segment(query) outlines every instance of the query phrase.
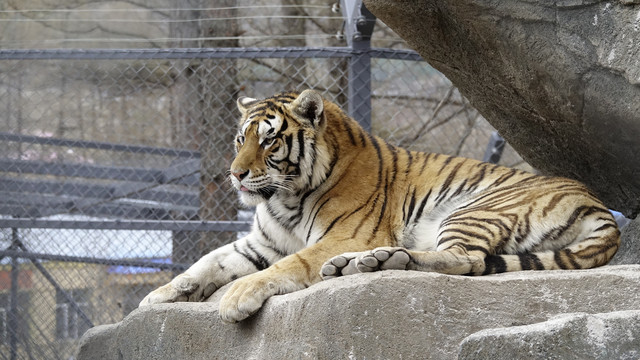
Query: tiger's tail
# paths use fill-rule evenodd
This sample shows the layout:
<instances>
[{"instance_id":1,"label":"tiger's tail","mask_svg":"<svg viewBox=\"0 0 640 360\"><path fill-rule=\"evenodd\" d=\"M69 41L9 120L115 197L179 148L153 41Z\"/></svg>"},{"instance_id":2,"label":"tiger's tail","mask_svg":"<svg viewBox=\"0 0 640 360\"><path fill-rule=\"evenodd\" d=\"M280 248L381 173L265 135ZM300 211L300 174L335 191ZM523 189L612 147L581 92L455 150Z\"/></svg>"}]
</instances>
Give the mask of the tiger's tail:
<instances>
[{"instance_id":1,"label":"tiger's tail","mask_svg":"<svg viewBox=\"0 0 640 360\"><path fill-rule=\"evenodd\" d=\"M489 255L485 259L485 268L483 272L473 275L481 275L515 271L533 270L587 269L605 265L613 258L620 245L620 231L612 218L611 223L607 222L594 231L590 236L557 250L516 254Z\"/></svg>"}]
</instances>

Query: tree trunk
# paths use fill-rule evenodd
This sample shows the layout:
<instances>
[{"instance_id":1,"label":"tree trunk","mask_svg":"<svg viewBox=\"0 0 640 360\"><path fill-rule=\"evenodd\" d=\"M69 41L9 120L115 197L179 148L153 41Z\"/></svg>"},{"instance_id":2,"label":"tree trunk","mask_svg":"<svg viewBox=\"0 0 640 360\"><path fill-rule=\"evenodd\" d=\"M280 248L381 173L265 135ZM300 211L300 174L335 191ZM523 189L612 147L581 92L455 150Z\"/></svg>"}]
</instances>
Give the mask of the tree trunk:
<instances>
[{"instance_id":1,"label":"tree trunk","mask_svg":"<svg viewBox=\"0 0 640 360\"><path fill-rule=\"evenodd\" d=\"M235 100L237 93L235 80L236 72L234 59L215 60L193 60L185 68L175 88L177 100L173 107L176 117L177 128L184 131L176 131L183 145L189 148L199 150L201 155L200 162L199 217L202 221L237 220L237 196L228 184L226 174L234 155L233 144L238 114L235 105ZM176 14L175 19L192 19L225 18L230 20L211 21L203 20L195 22L172 22L171 37L182 39L192 38L235 37L238 33L238 25L235 19L237 0L217 0L214 5L221 10L205 10L181 11ZM173 245L173 262L190 264L212 250L235 239L236 232L179 232L174 234ZM173 46L186 47L237 47L239 42L235 39L230 40L204 40L190 41L182 40ZM197 9L211 7L203 0L183 0L178 8Z\"/></svg>"},{"instance_id":2,"label":"tree trunk","mask_svg":"<svg viewBox=\"0 0 640 360\"><path fill-rule=\"evenodd\" d=\"M303 90L298 88L306 78L306 62L304 58L286 58L282 60L286 76L281 76L280 83L281 88L277 91L284 91ZM305 34L305 19L295 17L299 17L305 14L296 6L300 6L300 0L280 0L283 7L282 12L284 17L282 23L283 35L288 36L302 35ZM291 38L287 39L282 39L278 41L276 46L287 47L303 47L307 44L304 38Z\"/></svg>"}]
</instances>

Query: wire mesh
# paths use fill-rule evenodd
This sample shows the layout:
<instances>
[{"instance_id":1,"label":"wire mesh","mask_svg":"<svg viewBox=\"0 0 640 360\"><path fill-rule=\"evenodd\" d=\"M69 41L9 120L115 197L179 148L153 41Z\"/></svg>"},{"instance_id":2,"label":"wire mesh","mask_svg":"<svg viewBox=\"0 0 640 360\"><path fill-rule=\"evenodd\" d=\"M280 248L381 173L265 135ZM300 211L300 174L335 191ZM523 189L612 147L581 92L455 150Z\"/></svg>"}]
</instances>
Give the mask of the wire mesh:
<instances>
[{"instance_id":1,"label":"wire mesh","mask_svg":"<svg viewBox=\"0 0 640 360\"><path fill-rule=\"evenodd\" d=\"M266 50L246 49L192 49L77 51L0 51L0 216L0 358L71 358L77 351L78 339L91 326L119 321L136 307L142 297L204 254L238 237L238 231L247 231L251 210L241 208L225 175L234 155L232 146L238 118L235 101L238 96L267 97L276 91L314 88L347 110L349 103L349 64L351 53L344 49L283 48ZM493 129L442 75L408 51L371 50L371 132L410 149L451 154L481 159ZM507 149L500 162L512 166L522 162L514 151Z\"/></svg>"}]
</instances>

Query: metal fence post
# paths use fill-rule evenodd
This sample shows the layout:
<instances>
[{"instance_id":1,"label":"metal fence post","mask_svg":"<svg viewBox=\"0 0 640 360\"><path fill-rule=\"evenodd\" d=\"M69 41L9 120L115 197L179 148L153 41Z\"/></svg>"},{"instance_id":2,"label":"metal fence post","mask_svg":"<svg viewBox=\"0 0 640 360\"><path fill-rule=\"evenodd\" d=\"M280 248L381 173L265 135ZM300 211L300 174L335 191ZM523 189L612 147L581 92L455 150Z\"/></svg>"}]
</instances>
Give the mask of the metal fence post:
<instances>
[{"instance_id":1,"label":"metal fence post","mask_svg":"<svg viewBox=\"0 0 640 360\"><path fill-rule=\"evenodd\" d=\"M506 143L504 139L500 136L498 132L492 132L491 136L484 155L482 161L491 163L496 164L500 161Z\"/></svg>"},{"instance_id":2,"label":"metal fence post","mask_svg":"<svg viewBox=\"0 0 640 360\"><path fill-rule=\"evenodd\" d=\"M345 21L345 34L347 42L353 51L349 60L348 79L348 109L349 115L359 122L367 131L371 131L371 57L369 53L371 46L370 42L376 18L366 8L361 0L341 0L341 7Z\"/></svg>"},{"instance_id":3,"label":"metal fence post","mask_svg":"<svg viewBox=\"0 0 640 360\"><path fill-rule=\"evenodd\" d=\"M11 280L10 289L10 293L8 317L8 322L7 327L9 334L10 359L13 360L17 358L18 322L18 304L19 278L19 262L17 257L13 256L11 258L10 282ZM17 248L19 240L18 235L18 229L12 227L12 241L11 248Z\"/></svg>"}]
</instances>

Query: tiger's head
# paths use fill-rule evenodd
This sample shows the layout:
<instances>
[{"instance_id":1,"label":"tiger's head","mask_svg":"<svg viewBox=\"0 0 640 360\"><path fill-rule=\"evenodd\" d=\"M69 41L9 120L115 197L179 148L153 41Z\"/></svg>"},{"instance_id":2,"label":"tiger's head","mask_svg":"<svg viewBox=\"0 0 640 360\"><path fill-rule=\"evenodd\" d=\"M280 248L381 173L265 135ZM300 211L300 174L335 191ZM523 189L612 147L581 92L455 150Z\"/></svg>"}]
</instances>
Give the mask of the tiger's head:
<instances>
[{"instance_id":1,"label":"tiger's head","mask_svg":"<svg viewBox=\"0 0 640 360\"><path fill-rule=\"evenodd\" d=\"M301 93L282 93L263 100L242 97L237 100L237 106L242 114L237 135L235 140L236 156L230 167L230 179L234 187L240 191L241 201L250 206L266 201L279 192L299 192L309 188L320 175L314 169L314 164L321 155L317 150L318 140L326 126L323 98L313 90L306 90Z\"/></svg>"}]
</instances>

